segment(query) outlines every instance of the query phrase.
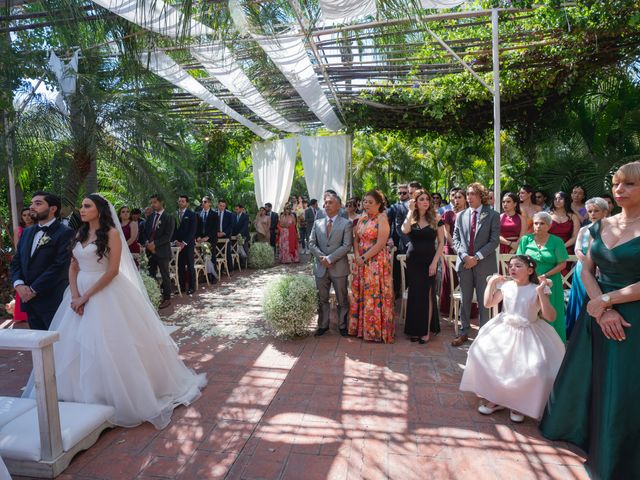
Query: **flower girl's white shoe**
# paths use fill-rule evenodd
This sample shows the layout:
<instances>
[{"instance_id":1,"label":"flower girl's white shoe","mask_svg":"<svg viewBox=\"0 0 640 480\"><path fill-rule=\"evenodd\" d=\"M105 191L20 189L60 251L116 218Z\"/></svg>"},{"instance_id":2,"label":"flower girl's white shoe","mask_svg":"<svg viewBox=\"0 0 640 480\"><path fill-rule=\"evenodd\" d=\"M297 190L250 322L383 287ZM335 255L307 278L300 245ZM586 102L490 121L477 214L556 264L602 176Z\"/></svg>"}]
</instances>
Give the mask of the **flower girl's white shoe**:
<instances>
[{"instance_id":1,"label":"flower girl's white shoe","mask_svg":"<svg viewBox=\"0 0 640 480\"><path fill-rule=\"evenodd\" d=\"M525 418L524 415L521 414L515 411L511 410L510 415L510 419L515 423L521 423L523 422Z\"/></svg>"},{"instance_id":2,"label":"flower girl's white shoe","mask_svg":"<svg viewBox=\"0 0 640 480\"><path fill-rule=\"evenodd\" d=\"M478 408L478 412L484 415L490 415L498 411L503 410L505 410L503 406L493 404L493 407L489 407L488 404L480 404Z\"/></svg>"}]
</instances>

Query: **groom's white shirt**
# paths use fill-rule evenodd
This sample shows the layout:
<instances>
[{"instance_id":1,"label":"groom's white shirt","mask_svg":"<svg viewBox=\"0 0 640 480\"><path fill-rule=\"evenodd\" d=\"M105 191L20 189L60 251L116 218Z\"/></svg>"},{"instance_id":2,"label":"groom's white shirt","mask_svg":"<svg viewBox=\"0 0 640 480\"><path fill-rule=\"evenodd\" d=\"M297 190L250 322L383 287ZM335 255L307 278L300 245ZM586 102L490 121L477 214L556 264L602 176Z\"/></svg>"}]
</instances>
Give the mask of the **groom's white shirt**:
<instances>
[{"instance_id":1,"label":"groom's white shirt","mask_svg":"<svg viewBox=\"0 0 640 480\"><path fill-rule=\"evenodd\" d=\"M44 232L41 230L35 233L31 248L31 257L34 253L40 240L44 236ZM20 285L24 285L24 280L18 279L13 284L14 288ZM44 227L48 227L52 225L56 220L55 216L54 218L45 224L40 226Z\"/></svg>"}]
</instances>

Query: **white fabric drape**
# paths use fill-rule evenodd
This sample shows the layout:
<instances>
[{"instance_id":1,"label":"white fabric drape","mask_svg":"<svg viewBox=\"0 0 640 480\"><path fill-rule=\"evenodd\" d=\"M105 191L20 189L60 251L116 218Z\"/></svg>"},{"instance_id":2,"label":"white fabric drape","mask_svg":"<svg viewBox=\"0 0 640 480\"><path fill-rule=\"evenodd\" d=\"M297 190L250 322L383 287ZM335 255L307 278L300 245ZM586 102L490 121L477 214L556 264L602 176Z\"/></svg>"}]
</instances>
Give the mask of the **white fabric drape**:
<instances>
[{"instance_id":1,"label":"white fabric drape","mask_svg":"<svg viewBox=\"0 0 640 480\"><path fill-rule=\"evenodd\" d=\"M79 57L79 50L76 50L69 62L65 63L56 55L54 51L50 52L48 63L49 68L53 72L60 87L60 91L56 97L55 102L58 109L67 115L69 111L65 102L66 98L75 93L77 84L78 65Z\"/></svg>"},{"instance_id":2,"label":"white fabric drape","mask_svg":"<svg viewBox=\"0 0 640 480\"><path fill-rule=\"evenodd\" d=\"M260 36L251 32L248 20L238 0L229 0L229 9L236 28L242 33L249 33L257 42L298 93L311 110L329 130L335 131L340 130L343 126L334 111L323 91L307 53L302 39L297 37L287 38L273 38Z\"/></svg>"},{"instance_id":3,"label":"white fabric drape","mask_svg":"<svg viewBox=\"0 0 640 480\"><path fill-rule=\"evenodd\" d=\"M279 213L284 206L290 194L295 171L297 147L297 141L294 137L281 140L276 140L268 142L254 142L252 146L252 157L256 202L259 207L267 203L271 203L275 212Z\"/></svg>"},{"instance_id":4,"label":"white fabric drape","mask_svg":"<svg viewBox=\"0 0 640 480\"><path fill-rule=\"evenodd\" d=\"M275 135L256 124L232 109L183 69L170 57L164 53L159 51L155 51L141 54L139 60L143 66L178 87L199 98L222 112L248 128L262 138L267 139Z\"/></svg>"},{"instance_id":5,"label":"white fabric drape","mask_svg":"<svg viewBox=\"0 0 640 480\"><path fill-rule=\"evenodd\" d=\"M320 5L323 18L327 24L340 23L345 23L368 16L377 16L376 0L319 0ZM462 4L468 0L419 0L420 7L427 9L443 9L452 8Z\"/></svg>"},{"instance_id":6,"label":"white fabric drape","mask_svg":"<svg viewBox=\"0 0 640 480\"><path fill-rule=\"evenodd\" d=\"M203 65L205 69L236 97L261 118L275 127L288 132L299 132L302 128L286 120L270 105L254 86L238 64L232 52L223 45L191 47L191 52ZM182 34L193 37L207 35L211 36L215 34L212 29L193 19L185 26L182 12L160 0L95 0L96 3L116 14L148 30L173 38L177 38Z\"/></svg>"},{"instance_id":7,"label":"white fabric drape","mask_svg":"<svg viewBox=\"0 0 640 480\"><path fill-rule=\"evenodd\" d=\"M349 135L313 137L305 136L299 137L304 174L309 195L309 198L315 198L321 203L322 193L328 189L333 189L345 200L347 192L347 160L351 143Z\"/></svg>"},{"instance_id":8,"label":"white fabric drape","mask_svg":"<svg viewBox=\"0 0 640 480\"><path fill-rule=\"evenodd\" d=\"M429 9L444 9L453 8L460 5L464 3L469 0L420 0L420 5L421 3L422 8Z\"/></svg>"},{"instance_id":9,"label":"white fabric drape","mask_svg":"<svg viewBox=\"0 0 640 480\"><path fill-rule=\"evenodd\" d=\"M191 46L191 53L204 67L210 75L214 77L237 98L261 118L275 127L288 132L298 132L302 130L300 126L289 122L276 111L257 90L237 63L231 51L223 45Z\"/></svg>"},{"instance_id":10,"label":"white fabric drape","mask_svg":"<svg viewBox=\"0 0 640 480\"><path fill-rule=\"evenodd\" d=\"M92 0L97 4L126 19L144 28L169 37L176 38L183 34L192 37L215 34L213 30L192 18L188 24L185 24L183 13L173 7L166 4L161 0Z\"/></svg>"},{"instance_id":11,"label":"white fabric drape","mask_svg":"<svg viewBox=\"0 0 640 480\"><path fill-rule=\"evenodd\" d=\"M346 23L353 20L367 16L375 16L377 12L376 4L375 0L319 0L320 5L323 18L328 22L337 23Z\"/></svg>"}]
</instances>

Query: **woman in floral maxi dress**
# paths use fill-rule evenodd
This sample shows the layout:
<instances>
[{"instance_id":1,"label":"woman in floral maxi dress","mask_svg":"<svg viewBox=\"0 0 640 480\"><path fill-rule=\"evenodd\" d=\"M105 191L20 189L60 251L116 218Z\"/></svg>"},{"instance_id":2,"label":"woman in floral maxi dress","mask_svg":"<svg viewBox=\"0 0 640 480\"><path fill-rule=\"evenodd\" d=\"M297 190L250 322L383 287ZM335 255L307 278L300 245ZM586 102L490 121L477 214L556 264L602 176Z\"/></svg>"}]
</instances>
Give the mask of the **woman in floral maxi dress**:
<instances>
[{"instance_id":1,"label":"woman in floral maxi dress","mask_svg":"<svg viewBox=\"0 0 640 480\"><path fill-rule=\"evenodd\" d=\"M356 268L353 276L350 309L349 334L369 341L393 343L395 338L395 325L393 303L393 291L390 256L386 246L390 231L388 220L383 212L384 198L380 192L373 190L365 194L364 203L365 212L358 222L355 230L354 249Z\"/></svg>"}]
</instances>

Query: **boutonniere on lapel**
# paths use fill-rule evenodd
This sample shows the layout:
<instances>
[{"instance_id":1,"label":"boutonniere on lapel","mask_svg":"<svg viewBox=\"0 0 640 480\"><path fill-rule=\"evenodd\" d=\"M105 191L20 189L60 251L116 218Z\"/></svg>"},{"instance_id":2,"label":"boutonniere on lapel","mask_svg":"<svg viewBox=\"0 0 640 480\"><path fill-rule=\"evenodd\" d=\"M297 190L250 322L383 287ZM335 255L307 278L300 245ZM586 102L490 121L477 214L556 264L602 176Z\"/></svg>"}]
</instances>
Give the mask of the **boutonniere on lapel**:
<instances>
[{"instance_id":1,"label":"boutonniere on lapel","mask_svg":"<svg viewBox=\"0 0 640 480\"><path fill-rule=\"evenodd\" d=\"M51 239L51 237L50 237L45 233L40 239L37 245L37 248L39 248L47 244Z\"/></svg>"},{"instance_id":2,"label":"boutonniere on lapel","mask_svg":"<svg viewBox=\"0 0 640 480\"><path fill-rule=\"evenodd\" d=\"M484 212L480 214L479 218L479 222L480 222L485 218L489 215L488 214L487 212Z\"/></svg>"},{"instance_id":3,"label":"boutonniere on lapel","mask_svg":"<svg viewBox=\"0 0 640 480\"><path fill-rule=\"evenodd\" d=\"M161 220L157 220L159 221L156 223L156 228L157 228L161 225L162 221Z\"/></svg>"}]
</instances>

